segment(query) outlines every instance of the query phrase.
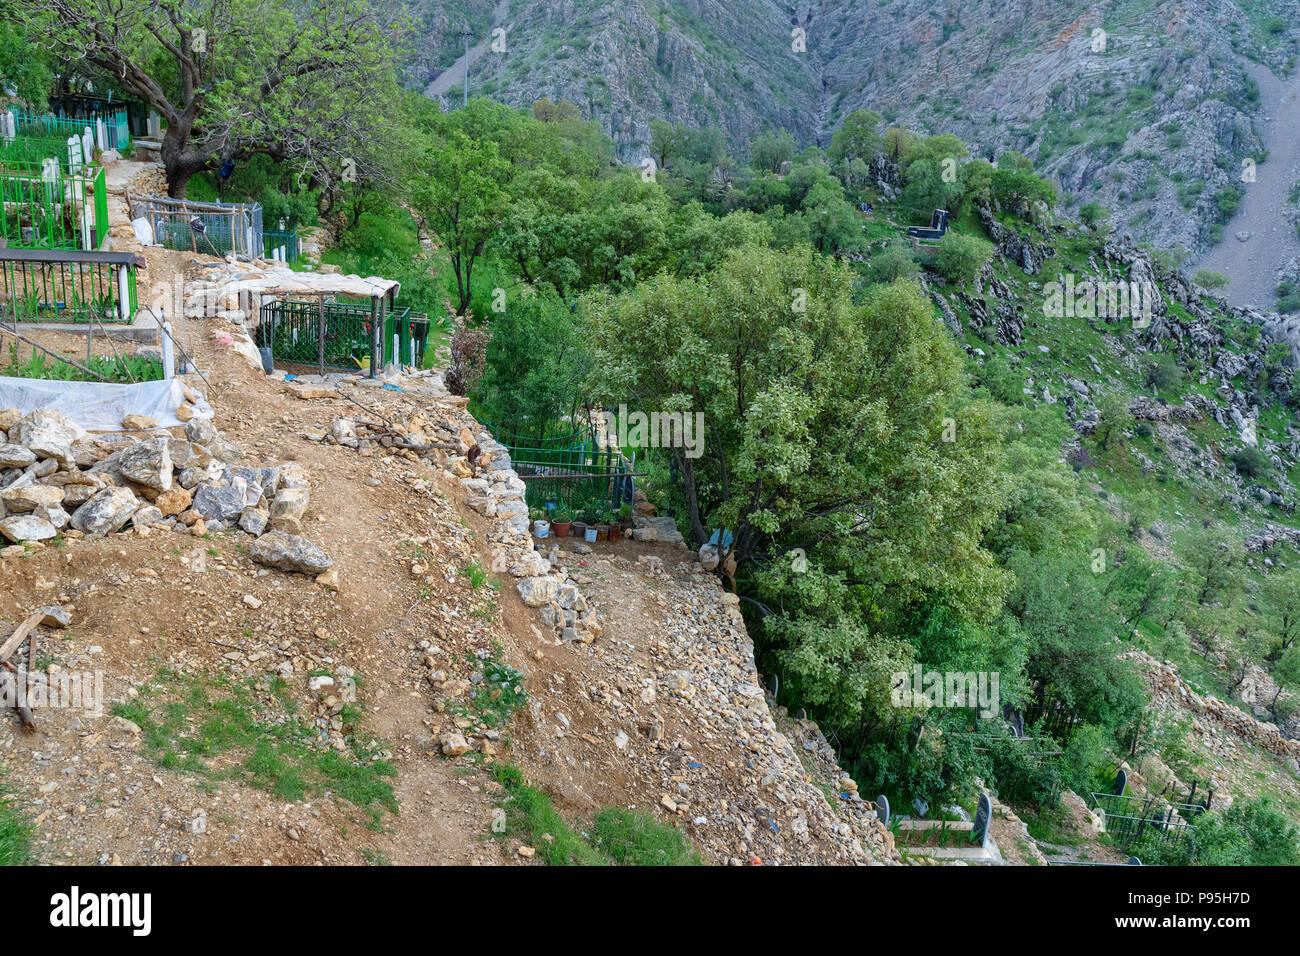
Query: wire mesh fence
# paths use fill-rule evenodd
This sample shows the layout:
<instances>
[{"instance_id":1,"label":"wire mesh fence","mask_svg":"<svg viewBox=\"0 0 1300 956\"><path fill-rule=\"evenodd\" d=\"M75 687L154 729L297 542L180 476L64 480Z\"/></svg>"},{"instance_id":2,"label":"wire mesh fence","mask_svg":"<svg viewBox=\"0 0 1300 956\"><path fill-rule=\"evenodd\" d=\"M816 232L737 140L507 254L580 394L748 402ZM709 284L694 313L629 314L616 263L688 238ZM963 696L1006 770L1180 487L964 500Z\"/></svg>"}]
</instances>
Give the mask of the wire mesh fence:
<instances>
[{"instance_id":1,"label":"wire mesh fence","mask_svg":"<svg viewBox=\"0 0 1300 956\"><path fill-rule=\"evenodd\" d=\"M128 253L78 252L8 249L0 249L0 316L14 322L130 323L137 310L137 286L135 257Z\"/></svg>"},{"instance_id":2,"label":"wire mesh fence","mask_svg":"<svg viewBox=\"0 0 1300 956\"><path fill-rule=\"evenodd\" d=\"M229 253L251 258L263 256L265 252L261 206L257 203L247 204L206 203L156 196L129 196L128 200L132 219L145 219L151 229L155 242L169 249L205 253L223 257Z\"/></svg>"}]
</instances>

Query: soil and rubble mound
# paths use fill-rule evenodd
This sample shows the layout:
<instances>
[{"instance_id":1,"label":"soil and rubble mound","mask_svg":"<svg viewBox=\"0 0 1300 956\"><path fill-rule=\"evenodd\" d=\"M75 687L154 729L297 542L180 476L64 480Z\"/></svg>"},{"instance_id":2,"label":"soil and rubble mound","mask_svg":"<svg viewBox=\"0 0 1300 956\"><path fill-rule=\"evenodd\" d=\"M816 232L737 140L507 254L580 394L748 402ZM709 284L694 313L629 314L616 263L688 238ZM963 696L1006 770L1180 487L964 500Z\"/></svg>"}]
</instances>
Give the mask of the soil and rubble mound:
<instances>
[{"instance_id":1,"label":"soil and rubble mound","mask_svg":"<svg viewBox=\"0 0 1300 956\"><path fill-rule=\"evenodd\" d=\"M127 415L122 426L149 433L144 439L108 436L95 439L56 409L38 409L25 415L12 408L0 412L0 436L0 534L13 543L0 554L14 557L59 536L63 541L105 536L129 525L136 530L158 529L199 536L237 529L257 539L250 551L256 562L283 570L323 575L333 562L318 546L301 536L303 519L310 502L309 478L302 467L292 462L258 466L238 465L244 453L205 418L189 417L181 439L141 415Z\"/></svg>"},{"instance_id":2,"label":"soil and rubble mound","mask_svg":"<svg viewBox=\"0 0 1300 956\"><path fill-rule=\"evenodd\" d=\"M310 438L355 449L360 454L430 460L459 483L466 505L485 519L489 568L515 586L504 593L505 615L522 650L532 646L527 705L516 720L516 758L578 814L611 804L653 811L682 825L704 857L714 863L896 863L892 840L850 778L834 765L833 750L810 721L801 725L803 753L817 755L808 767L774 720L754 662L753 649L735 598L680 542L666 544L653 533L633 542L591 544L572 538L532 538L522 480L511 467L508 454L434 375L407 376L393 410L393 391L376 392L353 399L383 423L342 416ZM445 754L496 753L498 736L461 718L449 720L437 738ZM424 659L432 686L445 695L444 713L484 676L477 670L466 678L446 670L447 654L434 645ZM640 516L642 529L656 519Z\"/></svg>"}]
</instances>

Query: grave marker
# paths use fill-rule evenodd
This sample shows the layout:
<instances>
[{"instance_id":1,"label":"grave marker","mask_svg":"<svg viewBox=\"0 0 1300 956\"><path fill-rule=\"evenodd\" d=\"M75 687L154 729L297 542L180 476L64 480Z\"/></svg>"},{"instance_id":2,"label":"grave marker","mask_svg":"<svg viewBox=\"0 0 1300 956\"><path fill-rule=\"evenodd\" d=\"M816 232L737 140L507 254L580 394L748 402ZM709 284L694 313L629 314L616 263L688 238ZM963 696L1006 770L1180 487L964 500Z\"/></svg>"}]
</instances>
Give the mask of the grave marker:
<instances>
[{"instance_id":1,"label":"grave marker","mask_svg":"<svg viewBox=\"0 0 1300 956\"><path fill-rule=\"evenodd\" d=\"M991 802L987 794L981 791L978 802L972 830L972 841L983 847L987 844L989 826L991 819Z\"/></svg>"}]
</instances>

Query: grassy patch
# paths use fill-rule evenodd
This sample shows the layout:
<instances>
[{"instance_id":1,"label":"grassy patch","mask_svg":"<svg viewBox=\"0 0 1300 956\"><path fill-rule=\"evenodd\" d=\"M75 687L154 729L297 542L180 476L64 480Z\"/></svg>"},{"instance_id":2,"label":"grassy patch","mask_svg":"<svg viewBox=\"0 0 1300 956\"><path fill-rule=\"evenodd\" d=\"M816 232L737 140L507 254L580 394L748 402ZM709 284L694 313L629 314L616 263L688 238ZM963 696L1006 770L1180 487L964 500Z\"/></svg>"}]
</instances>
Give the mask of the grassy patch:
<instances>
[{"instance_id":1,"label":"grassy patch","mask_svg":"<svg viewBox=\"0 0 1300 956\"><path fill-rule=\"evenodd\" d=\"M512 765L499 763L493 766L494 777L505 789L506 826L498 836L514 834L536 848L537 856L549 865L605 866L609 865L654 866L700 865L701 861L680 830L659 822L647 814L607 807L599 812L588 832L577 831L557 812L548 794L525 783L521 770Z\"/></svg>"},{"instance_id":2,"label":"grassy patch","mask_svg":"<svg viewBox=\"0 0 1300 956\"><path fill-rule=\"evenodd\" d=\"M371 827L380 829L384 811L399 812L396 797L388 779L396 774L390 763L374 757L380 742L359 737L353 729L361 711L353 705L339 713L350 749L343 752L327 747L311 719L298 716L296 707L279 712L288 690L278 679L236 682L223 676L212 678L162 670L154 681L144 687L138 701L116 705L113 713L140 725L146 749L161 767L197 775L210 784L223 780L240 780L288 800L301 800L328 792L365 810Z\"/></svg>"},{"instance_id":3,"label":"grassy patch","mask_svg":"<svg viewBox=\"0 0 1300 956\"><path fill-rule=\"evenodd\" d=\"M32 861L31 842L31 827L26 817L12 808L8 798L0 791L0 866L14 866L26 864Z\"/></svg>"}]
</instances>

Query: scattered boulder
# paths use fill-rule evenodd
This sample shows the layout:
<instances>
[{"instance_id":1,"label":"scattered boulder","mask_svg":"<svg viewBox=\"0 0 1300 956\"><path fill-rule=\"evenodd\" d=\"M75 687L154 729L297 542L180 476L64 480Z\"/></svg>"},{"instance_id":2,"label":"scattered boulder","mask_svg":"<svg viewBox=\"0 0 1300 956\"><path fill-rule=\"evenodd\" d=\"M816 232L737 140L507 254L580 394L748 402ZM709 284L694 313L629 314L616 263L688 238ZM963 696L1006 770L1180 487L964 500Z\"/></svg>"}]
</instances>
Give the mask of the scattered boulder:
<instances>
[{"instance_id":1,"label":"scattered boulder","mask_svg":"<svg viewBox=\"0 0 1300 956\"><path fill-rule=\"evenodd\" d=\"M248 504L248 487L242 478L234 478L229 482L218 482L208 481L199 485L193 496L192 507L205 519L229 520L239 518Z\"/></svg>"},{"instance_id":2,"label":"scattered boulder","mask_svg":"<svg viewBox=\"0 0 1300 956\"><path fill-rule=\"evenodd\" d=\"M22 468L32 464L37 460L35 454L21 445L4 443L0 445L0 467L15 467Z\"/></svg>"},{"instance_id":3,"label":"scattered boulder","mask_svg":"<svg viewBox=\"0 0 1300 956\"><path fill-rule=\"evenodd\" d=\"M172 487L171 489L157 496L154 503L163 516L169 516L178 515L190 508L193 498L192 493L182 487Z\"/></svg>"},{"instance_id":4,"label":"scattered boulder","mask_svg":"<svg viewBox=\"0 0 1300 956\"><path fill-rule=\"evenodd\" d=\"M150 430L158 428L158 422L152 418L141 414L132 413L124 416L121 422L122 428L126 430Z\"/></svg>"},{"instance_id":5,"label":"scattered boulder","mask_svg":"<svg viewBox=\"0 0 1300 956\"><path fill-rule=\"evenodd\" d=\"M140 502L129 488L113 487L100 492L79 507L72 515L71 524L74 529L83 533L93 535L104 535L121 528L140 506Z\"/></svg>"},{"instance_id":6,"label":"scattered boulder","mask_svg":"<svg viewBox=\"0 0 1300 956\"><path fill-rule=\"evenodd\" d=\"M516 585L518 592L526 604L533 607L538 607L549 604L555 600L557 595L559 582L552 576L538 576L519 579Z\"/></svg>"},{"instance_id":7,"label":"scattered boulder","mask_svg":"<svg viewBox=\"0 0 1300 956\"><path fill-rule=\"evenodd\" d=\"M163 437L137 443L121 452L117 460L118 471L129 480L160 492L167 492L173 485L173 467L169 451L169 441Z\"/></svg>"},{"instance_id":8,"label":"scattered boulder","mask_svg":"<svg viewBox=\"0 0 1300 956\"><path fill-rule=\"evenodd\" d=\"M272 530L258 538L250 549L250 556L257 563L285 571L316 575L328 570L333 564L332 559L313 543L302 537L277 530Z\"/></svg>"},{"instance_id":9,"label":"scattered boulder","mask_svg":"<svg viewBox=\"0 0 1300 956\"><path fill-rule=\"evenodd\" d=\"M9 540L15 542L48 540L55 537L59 531L48 521L33 514L22 514L8 517L0 521L0 533Z\"/></svg>"},{"instance_id":10,"label":"scattered boulder","mask_svg":"<svg viewBox=\"0 0 1300 956\"><path fill-rule=\"evenodd\" d=\"M153 505L149 505L141 508L135 512L131 519L133 527L138 528L147 527L160 523L164 520L164 516L159 508Z\"/></svg>"},{"instance_id":11,"label":"scattered boulder","mask_svg":"<svg viewBox=\"0 0 1300 956\"><path fill-rule=\"evenodd\" d=\"M260 536L265 532L269 523L269 516L267 512L259 508L245 508L239 520L239 527L246 532L255 536Z\"/></svg>"},{"instance_id":12,"label":"scattered boulder","mask_svg":"<svg viewBox=\"0 0 1300 956\"><path fill-rule=\"evenodd\" d=\"M280 490L270 505L269 514L271 528L295 534L300 533L302 520L310 500L309 491L305 488L288 488Z\"/></svg>"},{"instance_id":13,"label":"scattered boulder","mask_svg":"<svg viewBox=\"0 0 1300 956\"><path fill-rule=\"evenodd\" d=\"M22 486L15 484L0 491L0 501L8 513L27 513L42 507L50 508L61 505L64 495L63 488L29 483Z\"/></svg>"}]
</instances>

